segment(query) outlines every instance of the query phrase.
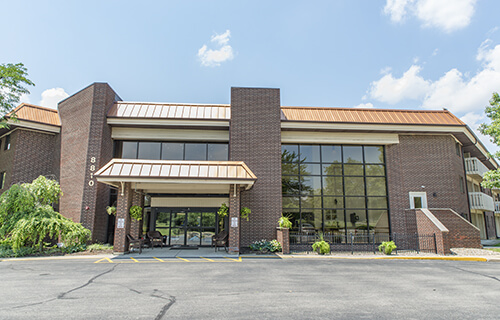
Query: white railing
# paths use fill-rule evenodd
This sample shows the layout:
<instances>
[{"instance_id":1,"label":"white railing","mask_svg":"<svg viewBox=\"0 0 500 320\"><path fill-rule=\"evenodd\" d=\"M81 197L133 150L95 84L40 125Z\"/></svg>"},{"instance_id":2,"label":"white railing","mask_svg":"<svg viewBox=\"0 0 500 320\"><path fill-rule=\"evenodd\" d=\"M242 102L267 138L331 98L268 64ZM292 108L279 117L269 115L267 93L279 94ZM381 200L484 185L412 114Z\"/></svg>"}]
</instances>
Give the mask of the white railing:
<instances>
[{"instance_id":1,"label":"white railing","mask_svg":"<svg viewBox=\"0 0 500 320\"><path fill-rule=\"evenodd\" d=\"M485 173L490 170L480 161L480 160L474 157L470 157L472 158L465 158L465 162L466 172L467 174L476 175L483 177Z\"/></svg>"},{"instance_id":2,"label":"white railing","mask_svg":"<svg viewBox=\"0 0 500 320\"><path fill-rule=\"evenodd\" d=\"M495 201L494 204L495 208L494 212L495 210L495 213L500 213L500 201Z\"/></svg>"},{"instance_id":3,"label":"white railing","mask_svg":"<svg viewBox=\"0 0 500 320\"><path fill-rule=\"evenodd\" d=\"M495 204L492 197L487 195L487 194L480 192L469 192L469 196L471 209L475 209L489 211L495 211Z\"/></svg>"}]
</instances>

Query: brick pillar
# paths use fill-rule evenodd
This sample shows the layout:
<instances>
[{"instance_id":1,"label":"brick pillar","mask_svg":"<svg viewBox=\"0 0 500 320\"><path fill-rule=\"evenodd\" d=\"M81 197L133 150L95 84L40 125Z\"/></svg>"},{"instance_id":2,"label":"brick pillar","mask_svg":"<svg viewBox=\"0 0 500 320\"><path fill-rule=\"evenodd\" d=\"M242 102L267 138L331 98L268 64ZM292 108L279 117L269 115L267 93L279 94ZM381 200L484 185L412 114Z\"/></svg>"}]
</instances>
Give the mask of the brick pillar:
<instances>
[{"instance_id":1,"label":"brick pillar","mask_svg":"<svg viewBox=\"0 0 500 320\"><path fill-rule=\"evenodd\" d=\"M127 235L130 233L131 221L129 210L132 204L132 191L130 183L124 183L123 190L119 190L118 194L117 205L116 221L115 225L114 244L114 252L119 253L123 253L128 252L129 242L128 244ZM123 224L120 222L123 221Z\"/></svg>"},{"instance_id":2,"label":"brick pillar","mask_svg":"<svg viewBox=\"0 0 500 320\"><path fill-rule=\"evenodd\" d=\"M289 229L287 228L277 228L277 241L281 244L282 248L282 253L284 254L288 254L290 253L289 234Z\"/></svg>"},{"instance_id":3,"label":"brick pillar","mask_svg":"<svg viewBox=\"0 0 500 320\"><path fill-rule=\"evenodd\" d=\"M239 253L240 247L240 229L241 225L240 212L240 190L239 185L236 185L236 191L235 189L235 185L231 185L230 189L229 210L229 252L234 253Z\"/></svg>"},{"instance_id":4,"label":"brick pillar","mask_svg":"<svg viewBox=\"0 0 500 320\"><path fill-rule=\"evenodd\" d=\"M138 238L142 237L142 226L143 220L138 221L134 219L131 219L131 223L130 232L131 236ZM143 208L144 204L144 196L140 193L136 192L132 189L132 202L131 206L132 206L136 205L142 208Z\"/></svg>"}]
</instances>

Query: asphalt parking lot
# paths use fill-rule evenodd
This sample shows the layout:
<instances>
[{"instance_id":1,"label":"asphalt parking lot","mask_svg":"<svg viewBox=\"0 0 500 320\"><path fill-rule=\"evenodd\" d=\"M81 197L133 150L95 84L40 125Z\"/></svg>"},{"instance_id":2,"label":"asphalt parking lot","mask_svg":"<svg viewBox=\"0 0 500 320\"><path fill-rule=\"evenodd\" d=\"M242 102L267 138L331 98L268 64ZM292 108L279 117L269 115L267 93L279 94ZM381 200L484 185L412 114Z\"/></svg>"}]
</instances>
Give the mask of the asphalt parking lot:
<instances>
[{"instance_id":1,"label":"asphalt parking lot","mask_svg":"<svg viewBox=\"0 0 500 320\"><path fill-rule=\"evenodd\" d=\"M0 262L0 319L235 319L357 319L498 319L500 312L500 265L496 263L457 261L304 259L228 258L207 259L197 258L188 259L170 258L162 261L145 259L134 261L128 257L109 261L91 257L86 259L43 260L35 259Z\"/></svg>"}]
</instances>

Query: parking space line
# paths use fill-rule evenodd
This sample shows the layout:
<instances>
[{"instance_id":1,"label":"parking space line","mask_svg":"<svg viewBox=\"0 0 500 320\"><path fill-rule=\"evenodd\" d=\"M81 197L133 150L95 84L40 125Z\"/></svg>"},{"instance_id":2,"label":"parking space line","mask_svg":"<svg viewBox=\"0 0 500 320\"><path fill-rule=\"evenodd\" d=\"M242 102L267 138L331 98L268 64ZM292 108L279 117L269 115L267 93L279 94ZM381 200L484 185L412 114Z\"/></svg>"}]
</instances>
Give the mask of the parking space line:
<instances>
[{"instance_id":1,"label":"parking space line","mask_svg":"<svg viewBox=\"0 0 500 320\"><path fill-rule=\"evenodd\" d=\"M129 258L135 262L140 262L138 260L132 257Z\"/></svg>"},{"instance_id":2,"label":"parking space line","mask_svg":"<svg viewBox=\"0 0 500 320\"><path fill-rule=\"evenodd\" d=\"M159 261L160 262L165 262L165 261L156 257L152 257L155 259Z\"/></svg>"},{"instance_id":3,"label":"parking space line","mask_svg":"<svg viewBox=\"0 0 500 320\"><path fill-rule=\"evenodd\" d=\"M241 262L242 260L242 258L240 257L237 259L226 257L223 258L237 262Z\"/></svg>"},{"instance_id":4,"label":"parking space line","mask_svg":"<svg viewBox=\"0 0 500 320\"><path fill-rule=\"evenodd\" d=\"M176 258L186 262L191 262L187 259L185 259L180 257L176 257Z\"/></svg>"},{"instance_id":5,"label":"parking space line","mask_svg":"<svg viewBox=\"0 0 500 320\"><path fill-rule=\"evenodd\" d=\"M216 262L214 260L200 256L200 258L201 258L208 261L212 262Z\"/></svg>"}]
</instances>

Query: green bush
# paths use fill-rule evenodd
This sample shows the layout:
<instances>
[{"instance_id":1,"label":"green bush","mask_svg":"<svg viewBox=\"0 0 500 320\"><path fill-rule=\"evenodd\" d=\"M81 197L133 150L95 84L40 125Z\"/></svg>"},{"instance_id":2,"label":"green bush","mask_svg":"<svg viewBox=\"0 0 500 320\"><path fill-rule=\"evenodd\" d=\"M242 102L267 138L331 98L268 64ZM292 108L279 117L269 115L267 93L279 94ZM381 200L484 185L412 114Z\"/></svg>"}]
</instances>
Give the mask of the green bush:
<instances>
[{"instance_id":1,"label":"green bush","mask_svg":"<svg viewBox=\"0 0 500 320\"><path fill-rule=\"evenodd\" d=\"M48 179L44 176L40 176L31 183L17 184L13 185L0 196L0 240L3 244L7 244L15 252L29 249L21 249L27 247L31 248L38 247L39 251L50 245L44 242L60 238L65 244L68 247L85 244L89 239L91 234L89 230L54 211L52 204L57 203L59 198L62 194L59 184L56 181Z\"/></svg>"},{"instance_id":2,"label":"green bush","mask_svg":"<svg viewBox=\"0 0 500 320\"><path fill-rule=\"evenodd\" d=\"M263 239L263 240L252 242L254 243L250 244L250 249L254 251L258 251L262 253L271 252L277 252L282 250L281 244L276 240L266 241L268 240Z\"/></svg>"},{"instance_id":3,"label":"green bush","mask_svg":"<svg viewBox=\"0 0 500 320\"><path fill-rule=\"evenodd\" d=\"M395 241L384 241L386 242L382 242L382 243L378 248L380 252L384 252L386 255L390 255L394 249L398 248L397 247L394 242Z\"/></svg>"},{"instance_id":4,"label":"green bush","mask_svg":"<svg viewBox=\"0 0 500 320\"><path fill-rule=\"evenodd\" d=\"M318 252L320 254L329 254L330 252L330 246L326 241L322 240L320 241L314 242L312 246L313 250L314 251Z\"/></svg>"}]
</instances>

